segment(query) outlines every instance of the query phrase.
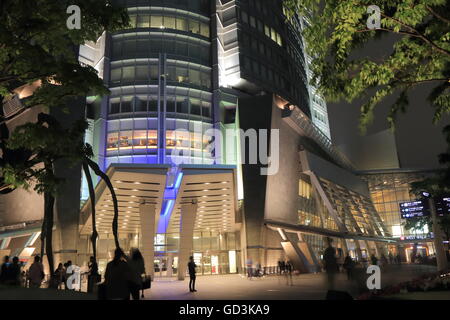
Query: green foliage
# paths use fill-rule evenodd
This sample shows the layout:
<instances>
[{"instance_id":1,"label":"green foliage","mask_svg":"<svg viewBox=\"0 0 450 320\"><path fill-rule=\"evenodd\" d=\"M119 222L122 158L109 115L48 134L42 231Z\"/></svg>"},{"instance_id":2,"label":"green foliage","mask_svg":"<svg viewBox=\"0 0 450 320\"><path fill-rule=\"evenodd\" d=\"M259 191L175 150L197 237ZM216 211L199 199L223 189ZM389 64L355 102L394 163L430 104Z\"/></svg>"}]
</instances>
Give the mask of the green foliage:
<instances>
[{"instance_id":1,"label":"green foliage","mask_svg":"<svg viewBox=\"0 0 450 320\"><path fill-rule=\"evenodd\" d=\"M27 103L28 108L42 103L48 107L58 107L64 104L67 98L75 96L84 96L89 93L98 94L104 94L108 92L94 69L88 66L82 65L78 62L78 46L88 41L96 41L105 30L112 31L126 27L129 23L129 19L125 9L114 6L107 0L59 0L55 1L39 0L1 0L0 5L0 97L11 95L16 88L22 85L30 84L38 80L42 80L42 86ZM70 15L65 12L70 5L78 5L81 9L81 29L69 30L66 24L67 19Z\"/></svg>"},{"instance_id":2,"label":"green foliage","mask_svg":"<svg viewBox=\"0 0 450 320\"><path fill-rule=\"evenodd\" d=\"M56 160L64 159L73 165L81 162L86 157L90 157L93 155L92 148L84 143L83 138L88 123L84 120L76 121L71 127L67 129L63 127L51 116L44 114L40 114L37 123L28 123L18 127L13 133L7 143L8 150L31 150L30 156L25 162L20 162L8 163L0 169L0 173L4 178L6 183L27 189L33 187L35 191L41 194L49 192L56 196L58 187L64 181L56 176L52 167Z\"/></svg>"},{"instance_id":3,"label":"green foliage","mask_svg":"<svg viewBox=\"0 0 450 320\"><path fill-rule=\"evenodd\" d=\"M443 0L329 0L325 1L315 0L283 0L291 18L297 13L308 18L309 24L302 33L308 45L309 54L313 57L312 70L314 75L313 81L329 101L345 100L349 102L362 97L366 102L361 108L360 124L363 131L372 120L375 107L387 97L400 92L398 99L392 106L388 120L394 127L396 115L406 110L408 105L408 91L414 87L430 83L435 85L428 98L435 108L434 122L439 121L443 115L450 112L450 2ZM356 58L354 54L360 48L384 34L398 34L391 55L372 58ZM381 10L381 28L377 30L368 30L367 23L369 16L366 9L371 5L377 5Z\"/></svg>"}]
</instances>

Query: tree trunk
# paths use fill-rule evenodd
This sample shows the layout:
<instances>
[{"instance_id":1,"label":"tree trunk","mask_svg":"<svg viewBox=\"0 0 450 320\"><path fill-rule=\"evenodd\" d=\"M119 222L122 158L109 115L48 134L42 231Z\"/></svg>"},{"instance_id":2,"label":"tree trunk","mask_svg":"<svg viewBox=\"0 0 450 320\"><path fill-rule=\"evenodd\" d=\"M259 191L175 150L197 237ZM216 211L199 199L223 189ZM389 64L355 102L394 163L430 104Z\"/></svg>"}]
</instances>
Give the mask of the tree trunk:
<instances>
[{"instance_id":1,"label":"tree trunk","mask_svg":"<svg viewBox=\"0 0 450 320\"><path fill-rule=\"evenodd\" d=\"M45 203L44 205L44 216L41 228L41 233L40 237L41 243L41 261L43 261L43 258L45 254L45 236L46 232L45 213Z\"/></svg>"},{"instance_id":2,"label":"tree trunk","mask_svg":"<svg viewBox=\"0 0 450 320\"><path fill-rule=\"evenodd\" d=\"M46 227L45 245L45 249L49 266L49 273L51 279L54 274L54 263L52 243L53 224L54 215L53 210L54 212L54 206L55 200L54 196L50 193L45 193L44 197L45 207L45 214L44 212L46 222L45 223Z\"/></svg>"},{"instance_id":3,"label":"tree trunk","mask_svg":"<svg viewBox=\"0 0 450 320\"><path fill-rule=\"evenodd\" d=\"M94 171L106 184L111 193L114 209L114 216L112 226L113 234L115 242L116 249L121 249L118 237L118 221L119 215L117 198L113 187L109 178L99 167L97 163L88 158L87 157L86 160L88 164Z\"/></svg>"},{"instance_id":4,"label":"tree trunk","mask_svg":"<svg viewBox=\"0 0 450 320\"><path fill-rule=\"evenodd\" d=\"M44 213L45 235L45 249L49 266L50 284L52 284L52 279L54 276L54 262L52 242L53 236L52 238L53 233L54 219L54 209L55 199L54 195L50 192L44 192L44 203L45 209ZM43 164L47 172L52 172L52 175L54 170L52 161L47 161Z\"/></svg>"},{"instance_id":5,"label":"tree trunk","mask_svg":"<svg viewBox=\"0 0 450 320\"><path fill-rule=\"evenodd\" d=\"M89 167L87 161L83 161L83 168L88 185L91 204L92 229L92 233L91 237L93 256L95 261L97 261L96 256L96 241L97 243L98 234L96 226L96 212L95 207L96 203L95 194L95 190L93 185Z\"/></svg>"}]
</instances>

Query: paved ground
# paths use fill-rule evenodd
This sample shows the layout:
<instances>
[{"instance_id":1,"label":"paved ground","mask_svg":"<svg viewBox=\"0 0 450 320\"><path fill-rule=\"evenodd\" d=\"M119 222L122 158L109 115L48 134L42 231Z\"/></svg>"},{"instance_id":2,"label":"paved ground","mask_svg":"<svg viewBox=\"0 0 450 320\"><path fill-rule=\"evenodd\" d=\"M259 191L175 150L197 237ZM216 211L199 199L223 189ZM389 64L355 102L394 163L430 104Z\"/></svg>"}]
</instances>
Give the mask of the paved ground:
<instances>
[{"instance_id":1,"label":"paved ground","mask_svg":"<svg viewBox=\"0 0 450 320\"><path fill-rule=\"evenodd\" d=\"M146 299L157 300L279 300L321 300L325 298L327 290L324 274L305 274L292 277L292 285L288 285L285 276L272 276L250 280L239 275L201 276L197 277L197 293L190 293L188 289L188 280L180 281L173 279L157 279L153 283L151 289L145 292ZM78 300L94 300L97 296L63 290L57 291L43 289L5 288L0 288L0 300L19 299ZM404 265L400 267L392 266L383 270L381 280L382 287L409 280L421 274L435 271L435 267L411 265ZM345 274L339 274L336 280L336 290L346 291L356 298L364 288L367 277L362 269L357 274L358 281L348 281ZM450 292L431 293L416 293L394 296L395 299L450 299Z\"/></svg>"},{"instance_id":2,"label":"paved ground","mask_svg":"<svg viewBox=\"0 0 450 320\"><path fill-rule=\"evenodd\" d=\"M238 275L204 276L197 277L197 293L190 293L188 289L188 280L183 281L158 279L154 281L152 289L145 291L146 299L165 300L221 300L225 299L236 300L315 300L321 300L325 298L327 290L325 274L304 274L292 277L293 285L288 285L285 276L271 276L263 278L254 278L250 280ZM383 287L412 279L418 275L427 272L433 272L436 268L428 266L404 265L400 267L395 266L382 270L381 285ZM358 281L348 281L345 274L337 275L335 290L348 291L353 297L357 297L365 288L367 276L361 268L357 274Z\"/></svg>"}]
</instances>

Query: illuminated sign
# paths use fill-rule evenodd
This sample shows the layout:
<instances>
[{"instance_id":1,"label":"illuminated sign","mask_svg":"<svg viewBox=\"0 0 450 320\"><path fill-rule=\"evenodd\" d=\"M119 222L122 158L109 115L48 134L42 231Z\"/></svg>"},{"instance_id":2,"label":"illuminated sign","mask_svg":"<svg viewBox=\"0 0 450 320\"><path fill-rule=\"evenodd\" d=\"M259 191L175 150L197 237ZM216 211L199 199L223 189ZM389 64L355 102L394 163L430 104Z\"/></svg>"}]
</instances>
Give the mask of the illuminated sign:
<instances>
[{"instance_id":1,"label":"illuminated sign","mask_svg":"<svg viewBox=\"0 0 450 320\"><path fill-rule=\"evenodd\" d=\"M446 197L444 198L440 198L435 200L437 214L440 216L447 215L445 214L450 214L450 197Z\"/></svg>"},{"instance_id":2,"label":"illuminated sign","mask_svg":"<svg viewBox=\"0 0 450 320\"><path fill-rule=\"evenodd\" d=\"M416 201L401 203L400 204L401 217L404 219L428 216L431 214L430 211L428 200L416 200Z\"/></svg>"}]
</instances>

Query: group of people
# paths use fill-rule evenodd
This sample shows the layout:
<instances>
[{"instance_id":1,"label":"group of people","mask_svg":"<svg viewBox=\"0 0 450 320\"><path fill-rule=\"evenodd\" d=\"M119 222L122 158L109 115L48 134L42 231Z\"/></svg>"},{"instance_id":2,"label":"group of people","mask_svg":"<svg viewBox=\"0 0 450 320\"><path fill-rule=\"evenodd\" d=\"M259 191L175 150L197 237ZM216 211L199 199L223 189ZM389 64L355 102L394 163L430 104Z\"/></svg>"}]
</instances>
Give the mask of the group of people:
<instances>
[{"instance_id":1,"label":"group of people","mask_svg":"<svg viewBox=\"0 0 450 320\"><path fill-rule=\"evenodd\" d=\"M143 277L146 273L144 259L139 249L135 248L131 249L130 255L128 256L119 248L115 250L115 251L113 260L108 263L105 271L104 292L102 294L105 299L112 300L129 300L131 295L134 300L140 300L140 291L143 286Z\"/></svg>"},{"instance_id":2,"label":"group of people","mask_svg":"<svg viewBox=\"0 0 450 320\"><path fill-rule=\"evenodd\" d=\"M3 263L1 266L0 277L0 284L6 285L17 286L28 286L34 288L39 288L41 284L45 277L44 268L41 262L39 256L35 256L34 261L26 272L23 271L23 264L20 262L18 257L13 257L12 263L9 256L5 256Z\"/></svg>"},{"instance_id":3,"label":"group of people","mask_svg":"<svg viewBox=\"0 0 450 320\"><path fill-rule=\"evenodd\" d=\"M0 284L5 285L7 285L20 286L22 282L21 277L21 268L22 266L19 261L18 257L14 257L10 263L10 257L5 255L3 264L1 265L0 276Z\"/></svg>"}]
</instances>

